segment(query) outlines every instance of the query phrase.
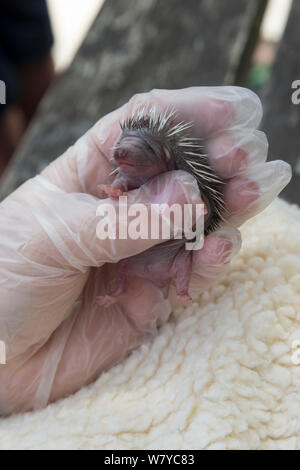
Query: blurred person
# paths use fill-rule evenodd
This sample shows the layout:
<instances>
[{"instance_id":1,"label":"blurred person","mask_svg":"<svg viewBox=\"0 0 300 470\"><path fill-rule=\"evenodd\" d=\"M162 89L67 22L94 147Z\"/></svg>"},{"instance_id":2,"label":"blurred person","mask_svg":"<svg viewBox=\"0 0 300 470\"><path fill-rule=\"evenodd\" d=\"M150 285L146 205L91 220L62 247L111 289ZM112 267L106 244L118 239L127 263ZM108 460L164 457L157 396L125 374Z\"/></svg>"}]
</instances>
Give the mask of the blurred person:
<instances>
[{"instance_id":1,"label":"blurred person","mask_svg":"<svg viewBox=\"0 0 300 470\"><path fill-rule=\"evenodd\" d=\"M41 99L54 77L54 66L51 54L51 50L53 43L53 38L46 0L27 0L23 2L19 0L1 0L0 7L0 79L6 84L6 105L0 105L0 177L19 143L28 124L34 114Z\"/></svg>"}]
</instances>

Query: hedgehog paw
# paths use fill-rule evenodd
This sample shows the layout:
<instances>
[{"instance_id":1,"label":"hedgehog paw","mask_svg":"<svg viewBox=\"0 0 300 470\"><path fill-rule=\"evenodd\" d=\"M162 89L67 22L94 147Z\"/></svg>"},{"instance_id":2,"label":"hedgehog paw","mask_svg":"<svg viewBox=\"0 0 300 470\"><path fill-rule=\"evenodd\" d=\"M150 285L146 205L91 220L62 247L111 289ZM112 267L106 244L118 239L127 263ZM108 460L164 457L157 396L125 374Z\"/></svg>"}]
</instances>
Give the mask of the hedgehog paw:
<instances>
[{"instance_id":1,"label":"hedgehog paw","mask_svg":"<svg viewBox=\"0 0 300 470\"><path fill-rule=\"evenodd\" d=\"M124 194L124 192L122 189L114 187L109 185L101 184L100 187L101 190L109 197L113 199L116 199Z\"/></svg>"},{"instance_id":2,"label":"hedgehog paw","mask_svg":"<svg viewBox=\"0 0 300 470\"><path fill-rule=\"evenodd\" d=\"M177 294L178 298L183 302L188 305L192 305L193 303L192 298L187 294Z\"/></svg>"}]
</instances>

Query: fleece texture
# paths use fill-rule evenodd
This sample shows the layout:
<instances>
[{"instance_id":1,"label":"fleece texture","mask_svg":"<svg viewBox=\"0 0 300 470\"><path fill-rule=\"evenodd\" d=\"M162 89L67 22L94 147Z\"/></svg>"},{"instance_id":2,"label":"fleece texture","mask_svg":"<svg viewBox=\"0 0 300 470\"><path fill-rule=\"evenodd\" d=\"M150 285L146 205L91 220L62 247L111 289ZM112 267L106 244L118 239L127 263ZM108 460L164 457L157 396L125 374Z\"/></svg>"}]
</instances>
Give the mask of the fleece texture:
<instances>
[{"instance_id":1,"label":"fleece texture","mask_svg":"<svg viewBox=\"0 0 300 470\"><path fill-rule=\"evenodd\" d=\"M41 411L0 420L0 449L229 449L300 449L300 355L292 348L293 342L300 339L300 209L277 199L268 209L242 227L243 245L241 252L234 259L225 278L197 298L193 305L176 311L153 339L139 348L120 364L101 376L97 382L83 389L73 396L58 402Z\"/></svg>"}]
</instances>

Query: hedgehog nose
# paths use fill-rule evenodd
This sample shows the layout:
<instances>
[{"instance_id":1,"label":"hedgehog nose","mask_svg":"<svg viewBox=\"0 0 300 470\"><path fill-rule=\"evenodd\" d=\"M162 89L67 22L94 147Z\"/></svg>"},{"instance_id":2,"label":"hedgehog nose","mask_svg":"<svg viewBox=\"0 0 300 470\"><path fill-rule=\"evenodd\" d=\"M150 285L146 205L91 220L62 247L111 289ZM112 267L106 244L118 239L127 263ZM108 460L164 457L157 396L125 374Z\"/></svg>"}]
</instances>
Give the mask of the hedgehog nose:
<instances>
[{"instance_id":1,"label":"hedgehog nose","mask_svg":"<svg viewBox=\"0 0 300 470\"><path fill-rule=\"evenodd\" d=\"M115 159L121 161L119 160L124 160L128 158L128 151L124 149L120 148L122 149L118 149L115 153Z\"/></svg>"}]
</instances>

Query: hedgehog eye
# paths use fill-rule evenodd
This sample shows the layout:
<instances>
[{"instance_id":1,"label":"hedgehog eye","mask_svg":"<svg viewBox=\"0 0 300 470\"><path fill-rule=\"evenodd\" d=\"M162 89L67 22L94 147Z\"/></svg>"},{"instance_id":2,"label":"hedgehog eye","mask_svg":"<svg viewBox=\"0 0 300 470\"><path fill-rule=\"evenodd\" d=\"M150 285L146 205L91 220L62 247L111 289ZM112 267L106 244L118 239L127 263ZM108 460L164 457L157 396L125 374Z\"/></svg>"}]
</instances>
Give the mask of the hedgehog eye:
<instances>
[{"instance_id":1,"label":"hedgehog eye","mask_svg":"<svg viewBox=\"0 0 300 470\"><path fill-rule=\"evenodd\" d=\"M148 153L149 153L154 157L156 157L156 155L153 149L150 145L146 144L145 149Z\"/></svg>"}]
</instances>

